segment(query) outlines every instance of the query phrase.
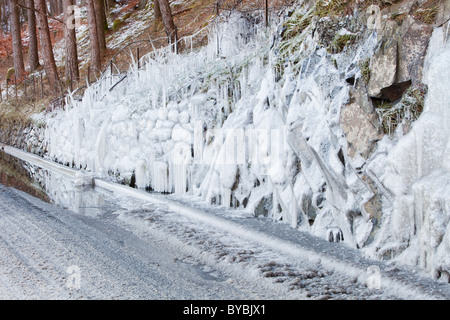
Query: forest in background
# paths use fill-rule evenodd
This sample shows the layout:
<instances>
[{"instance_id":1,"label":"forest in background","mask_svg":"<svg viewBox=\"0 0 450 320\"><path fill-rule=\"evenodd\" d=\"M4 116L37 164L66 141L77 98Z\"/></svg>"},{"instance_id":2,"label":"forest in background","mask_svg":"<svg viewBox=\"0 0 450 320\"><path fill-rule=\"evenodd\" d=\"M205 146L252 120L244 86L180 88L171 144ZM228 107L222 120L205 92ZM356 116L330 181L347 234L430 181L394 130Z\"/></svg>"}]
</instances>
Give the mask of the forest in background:
<instances>
[{"instance_id":1,"label":"forest in background","mask_svg":"<svg viewBox=\"0 0 450 320\"><path fill-rule=\"evenodd\" d=\"M14 98L13 104L48 104L64 94L93 81L108 67L125 71L134 59L162 46L173 45L173 50L182 51L184 44L180 39L193 34L204 28L219 15L229 13L233 11L250 12L260 11L262 17L268 20L268 11L277 12L289 5L291 1L285 0L270 1L266 0L202 0L198 1L136 0L0 0L0 82L1 102ZM107 45L116 37L132 28L138 22L145 26L134 31L118 46ZM194 46L205 45L206 35L203 40L198 41ZM128 47L127 54L119 56L124 47ZM135 56L130 59L129 52Z\"/></svg>"}]
</instances>

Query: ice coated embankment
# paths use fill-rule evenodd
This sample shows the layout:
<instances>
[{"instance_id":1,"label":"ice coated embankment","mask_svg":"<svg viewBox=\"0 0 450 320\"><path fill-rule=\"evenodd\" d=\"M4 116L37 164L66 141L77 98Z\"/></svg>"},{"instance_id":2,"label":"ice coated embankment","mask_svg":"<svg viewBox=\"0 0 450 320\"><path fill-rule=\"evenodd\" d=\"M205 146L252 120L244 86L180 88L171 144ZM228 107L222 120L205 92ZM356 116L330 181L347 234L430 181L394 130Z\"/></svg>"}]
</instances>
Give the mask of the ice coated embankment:
<instances>
[{"instance_id":1,"label":"ice coated embankment","mask_svg":"<svg viewBox=\"0 0 450 320\"><path fill-rule=\"evenodd\" d=\"M450 42L444 40L443 28L435 29L431 39L424 68L423 82L429 86L424 111L408 134L399 139L398 143L390 149L385 158L385 168L379 171L383 184L393 193L393 203L385 203L383 228L379 231L377 241L368 250L373 256L378 254L370 251L381 248L380 253L390 249L395 253L400 253L395 259L413 265L417 265L449 280L450 260L450 142L450 75L448 71L450 67ZM373 163L368 165L375 166L377 161L374 157ZM381 141L379 148L384 148Z\"/></svg>"},{"instance_id":2,"label":"ice coated embankment","mask_svg":"<svg viewBox=\"0 0 450 320\"><path fill-rule=\"evenodd\" d=\"M449 192L449 108L449 46L443 42L443 31L437 28L432 38L425 68L424 81L429 87L425 111L407 135L393 139L385 136L368 160L348 157L348 142L343 131L340 114L350 99L348 77L360 78L359 62L371 57L377 44L376 34L368 34L355 49L332 55L319 46L309 26L304 31L298 61L287 61L283 74L275 74L276 53L277 44L261 29L239 16L231 16L229 23L218 24L211 33L208 46L185 55L175 55L163 50L151 55L139 71L134 65L124 81L116 85L110 78L106 78L87 89L83 101L71 101L65 111L59 111L47 119L47 136L49 155L55 160L89 170L101 177L114 176L129 182L134 179L136 186L160 192L191 193L210 203L242 208L255 215L266 215L307 231L322 238L342 232L344 242L355 248L363 248L369 257L386 258L394 257L399 261L417 265L446 278L450 269ZM374 193L357 172L356 167L369 169L382 194L381 221L374 233L374 221L364 206Z\"/></svg>"}]
</instances>

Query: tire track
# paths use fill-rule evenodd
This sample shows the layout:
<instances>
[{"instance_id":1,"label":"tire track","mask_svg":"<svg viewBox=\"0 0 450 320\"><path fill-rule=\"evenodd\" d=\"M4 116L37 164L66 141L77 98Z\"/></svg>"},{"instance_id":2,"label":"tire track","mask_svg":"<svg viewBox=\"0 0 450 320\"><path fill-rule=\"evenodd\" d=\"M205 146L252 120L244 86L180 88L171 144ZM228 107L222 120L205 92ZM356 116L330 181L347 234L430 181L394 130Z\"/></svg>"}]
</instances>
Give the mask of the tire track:
<instances>
[{"instance_id":1,"label":"tire track","mask_svg":"<svg viewBox=\"0 0 450 320\"><path fill-rule=\"evenodd\" d=\"M152 243L155 238L143 240L127 230L110 221L80 215L58 208L15 190L0 186L0 290L1 298L24 299L178 299L225 298L232 295L246 297L235 286L217 282L213 279L202 279L196 270L182 269L174 260L184 254L177 248L165 243ZM67 268L75 265L81 272L81 285L79 290L71 290L67 286L69 274ZM218 287L224 289L219 292L215 292Z\"/></svg>"},{"instance_id":2,"label":"tire track","mask_svg":"<svg viewBox=\"0 0 450 320\"><path fill-rule=\"evenodd\" d=\"M10 249L13 245L20 261L29 267L32 273L40 275L40 281L32 279L43 287L42 283L51 288L60 288L55 292L54 297L70 297L65 282L67 274L66 269L72 265L76 265L85 271L83 277L86 283L96 283L96 288L88 287L77 296L81 297L96 298L92 293L99 290L125 296L129 295L123 289L125 283L138 283L143 280L135 276L136 272L132 271L136 263L119 263L111 259L118 256L118 251L110 241L101 234L79 221L71 219L64 219L72 222L63 221L65 213L62 213L60 217L50 217L41 210L37 210L19 198L12 196L9 205L16 201L22 206L33 209L26 212L19 209L14 214L10 213L3 216L8 218L2 229L8 230L3 235L11 240ZM151 286L143 286L143 290L130 296L130 298L161 295L153 290ZM61 254L54 254L61 250ZM54 279L61 279L57 283ZM54 298L52 294L47 297Z\"/></svg>"}]
</instances>

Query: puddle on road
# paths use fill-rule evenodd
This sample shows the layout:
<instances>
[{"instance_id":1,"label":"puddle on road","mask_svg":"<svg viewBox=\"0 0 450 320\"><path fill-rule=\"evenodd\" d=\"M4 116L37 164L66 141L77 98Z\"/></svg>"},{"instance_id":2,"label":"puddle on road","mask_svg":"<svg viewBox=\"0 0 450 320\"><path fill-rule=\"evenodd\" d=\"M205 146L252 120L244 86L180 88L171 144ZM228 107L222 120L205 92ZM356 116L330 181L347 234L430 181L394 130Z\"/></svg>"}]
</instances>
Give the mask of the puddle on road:
<instances>
[{"instance_id":1,"label":"puddle on road","mask_svg":"<svg viewBox=\"0 0 450 320\"><path fill-rule=\"evenodd\" d=\"M116 219L119 212L138 213L147 215L150 209L142 209L141 204L137 201L124 200L108 191L88 185L84 186L77 185L76 181L56 172L49 171L14 157L0 150L0 184L20 190L49 203L54 204L60 207L82 215L104 219ZM221 282L226 279L219 276L213 270L209 270L205 265L192 261L189 262L177 261L181 269L184 269L187 273L196 275L192 278L201 283L208 282ZM119 245L124 246L125 241L119 241ZM154 211L152 208L150 212Z\"/></svg>"},{"instance_id":2,"label":"puddle on road","mask_svg":"<svg viewBox=\"0 0 450 320\"><path fill-rule=\"evenodd\" d=\"M26 164L22 161L11 156L0 150L0 184L1 184L7 187L11 187L27 193L35 197L50 203L50 199L47 195L44 188L31 177L31 173L26 170Z\"/></svg>"},{"instance_id":3,"label":"puddle on road","mask_svg":"<svg viewBox=\"0 0 450 320\"><path fill-rule=\"evenodd\" d=\"M5 186L14 188L27 193L35 197L63 208L68 209L77 213L90 216L104 216L121 209L114 201L112 197L108 197L91 186L80 186L76 185L74 180L60 174L46 170L14 157L0 150L0 183Z\"/></svg>"}]
</instances>

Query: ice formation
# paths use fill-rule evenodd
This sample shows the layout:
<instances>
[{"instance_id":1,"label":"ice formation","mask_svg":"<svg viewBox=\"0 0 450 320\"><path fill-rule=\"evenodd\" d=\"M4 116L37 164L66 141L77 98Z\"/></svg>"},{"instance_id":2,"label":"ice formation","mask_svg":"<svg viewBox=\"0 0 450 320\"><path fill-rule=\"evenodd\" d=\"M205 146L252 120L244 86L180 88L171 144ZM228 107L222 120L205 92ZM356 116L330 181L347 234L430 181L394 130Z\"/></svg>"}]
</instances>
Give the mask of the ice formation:
<instances>
[{"instance_id":1,"label":"ice formation","mask_svg":"<svg viewBox=\"0 0 450 320\"><path fill-rule=\"evenodd\" d=\"M357 62L369 57L377 44L376 34L369 35L356 50L331 57L325 49L316 49L316 39L306 32L298 61L286 61L283 75L274 71L277 44L265 29L238 15L231 15L228 21L216 24L212 29L207 47L178 56L167 50L159 50L145 57L145 64L138 70L134 64L123 81L116 85L117 76L107 75L87 89L82 102L69 99L67 108L47 118L47 137L49 156L55 160L94 172L98 176L130 180L134 177L136 187L167 193L190 193L212 204L242 208L256 215L265 215L326 239L333 235L352 247L364 248L369 256L383 258L388 252L402 260L444 274L450 270L450 204L449 141L450 101L449 90L450 46L442 42L442 30L437 29L432 39L424 79L429 88L425 111L408 134L395 140L385 137L368 160L347 156L348 145L340 121L341 108L349 102L350 84L345 81L347 75L360 76ZM370 238L374 228L374 220L363 207L373 195L373 191L362 178L356 167L364 168L382 195L382 219L374 239Z\"/></svg>"},{"instance_id":2,"label":"ice formation","mask_svg":"<svg viewBox=\"0 0 450 320\"><path fill-rule=\"evenodd\" d=\"M450 174L449 170L450 156L449 124L450 118L450 76L447 71L450 66L450 44L444 41L442 28L436 28L431 39L425 64L423 82L429 86L424 111L418 120L414 123L410 132L399 139L395 145L386 147L380 142L379 150L386 148L387 153L379 152L374 155L371 165L376 171L377 176L391 195L385 198L383 212L383 226L378 233L376 241L368 250L369 254L381 257L387 254L394 256L396 260L420 266L430 271L437 277L449 277L450 263Z\"/></svg>"}]
</instances>

